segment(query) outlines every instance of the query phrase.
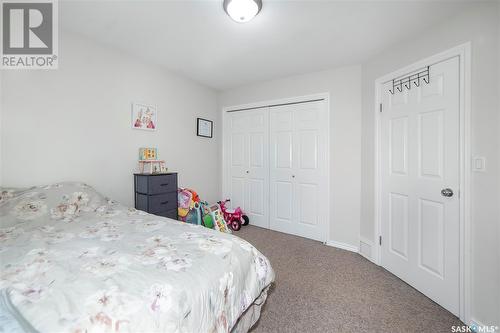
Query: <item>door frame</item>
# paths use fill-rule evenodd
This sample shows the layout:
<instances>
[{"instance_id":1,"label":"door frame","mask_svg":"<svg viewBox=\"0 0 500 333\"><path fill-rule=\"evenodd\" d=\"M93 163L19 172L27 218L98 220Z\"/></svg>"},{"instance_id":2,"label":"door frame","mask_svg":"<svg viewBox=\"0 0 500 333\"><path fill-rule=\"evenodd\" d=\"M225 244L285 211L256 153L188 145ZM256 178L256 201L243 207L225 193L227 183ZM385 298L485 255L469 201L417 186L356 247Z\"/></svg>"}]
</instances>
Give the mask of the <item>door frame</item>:
<instances>
[{"instance_id":1,"label":"door frame","mask_svg":"<svg viewBox=\"0 0 500 333\"><path fill-rule=\"evenodd\" d=\"M326 201L328 206L326 220L323 222L321 227L324 233L325 237L322 241L325 245L329 241L330 237L330 230L331 204L330 200L331 196L330 157L330 141L331 137L330 132L330 119L330 92L321 93L284 98L269 100L265 100L249 103L222 107L221 111L222 115L222 131L221 135L222 141L222 151L220 160L222 167L222 195L224 198L228 196L229 176L229 170L227 158L226 159L228 124L228 112L234 110L249 109L236 112L251 112L253 109L269 107L281 104L298 103L322 99L324 100L326 107L326 115L328 125L326 129L327 141L326 145L327 155L327 176ZM269 215L268 216L267 225L269 229L270 224Z\"/></svg>"},{"instance_id":2,"label":"door frame","mask_svg":"<svg viewBox=\"0 0 500 333\"><path fill-rule=\"evenodd\" d=\"M419 61L410 65L382 76L375 80L375 103L374 107L375 121L375 157L375 172L374 201L375 212L374 219L373 260L375 264L382 266L381 257L381 247L379 240L381 233L381 164L381 124L380 115L381 91L383 84L393 79L415 71L423 67L441 62L459 56L459 120L460 174L458 194L459 198L459 280L459 318L466 324L470 321L471 279L471 257L470 253L471 245L471 200L470 196L471 158L471 43L467 42Z\"/></svg>"}]
</instances>

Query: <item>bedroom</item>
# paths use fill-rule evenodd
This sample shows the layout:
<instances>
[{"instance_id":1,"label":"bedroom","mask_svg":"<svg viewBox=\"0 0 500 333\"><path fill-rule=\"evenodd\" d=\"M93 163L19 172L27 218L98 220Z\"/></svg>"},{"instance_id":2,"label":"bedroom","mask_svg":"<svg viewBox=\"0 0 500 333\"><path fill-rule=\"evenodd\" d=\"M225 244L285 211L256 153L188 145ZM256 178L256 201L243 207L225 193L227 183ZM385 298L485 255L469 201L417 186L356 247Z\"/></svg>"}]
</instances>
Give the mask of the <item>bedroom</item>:
<instances>
[{"instance_id":1,"label":"bedroom","mask_svg":"<svg viewBox=\"0 0 500 333\"><path fill-rule=\"evenodd\" d=\"M249 332L377 332L457 331L470 327L480 332L499 332L500 318L500 10L499 1L211 1L2 1L2 67L0 71L0 290L0 331L16 331ZM210 205L228 197L249 216L250 223L230 235L160 217L178 208L170 202L159 213L140 206L141 193L134 173L139 173L139 149L154 148L168 168L168 189L193 188ZM251 10L244 23L234 10ZM152 182L165 174L143 175ZM99 302L105 297L113 299L108 307ZM134 129L138 118L146 125Z\"/></svg>"}]
</instances>

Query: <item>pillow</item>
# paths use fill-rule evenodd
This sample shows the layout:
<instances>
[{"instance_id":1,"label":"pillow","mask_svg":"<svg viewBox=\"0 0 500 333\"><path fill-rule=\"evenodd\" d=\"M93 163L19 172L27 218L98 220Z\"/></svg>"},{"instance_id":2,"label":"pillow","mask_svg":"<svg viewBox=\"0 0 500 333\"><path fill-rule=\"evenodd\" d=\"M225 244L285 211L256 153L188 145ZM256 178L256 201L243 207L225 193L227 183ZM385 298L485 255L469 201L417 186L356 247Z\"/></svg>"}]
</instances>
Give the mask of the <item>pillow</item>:
<instances>
[{"instance_id":1,"label":"pillow","mask_svg":"<svg viewBox=\"0 0 500 333\"><path fill-rule=\"evenodd\" d=\"M2 221L1 226L4 227L18 223L31 221L43 218L47 219L64 220L68 222L72 221L85 212L94 211L103 206L108 205L108 200L89 185L83 183L73 182L63 182L49 185L33 187L26 189L0 188L0 218Z\"/></svg>"}]
</instances>

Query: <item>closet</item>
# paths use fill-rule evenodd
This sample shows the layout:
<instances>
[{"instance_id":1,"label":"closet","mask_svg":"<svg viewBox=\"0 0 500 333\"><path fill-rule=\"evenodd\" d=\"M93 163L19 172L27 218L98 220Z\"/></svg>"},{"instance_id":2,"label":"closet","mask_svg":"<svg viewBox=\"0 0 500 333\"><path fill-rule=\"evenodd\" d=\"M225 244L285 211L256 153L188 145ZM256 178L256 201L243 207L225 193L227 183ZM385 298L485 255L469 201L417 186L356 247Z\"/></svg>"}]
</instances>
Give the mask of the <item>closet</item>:
<instances>
[{"instance_id":1,"label":"closet","mask_svg":"<svg viewBox=\"0 0 500 333\"><path fill-rule=\"evenodd\" d=\"M306 101L241 110L231 110L225 113L224 144L224 195L232 199L232 207L241 206L250 218L250 224L265 228L322 241L327 241L328 199L328 126L327 101L322 100Z\"/></svg>"},{"instance_id":2,"label":"closet","mask_svg":"<svg viewBox=\"0 0 500 333\"><path fill-rule=\"evenodd\" d=\"M226 118L228 126L226 148L228 149L226 154L227 158L226 169L228 173L226 197L230 198L232 207L240 206L250 218L250 224L265 228L269 228L269 117L269 108L263 108L250 111L230 112Z\"/></svg>"}]
</instances>

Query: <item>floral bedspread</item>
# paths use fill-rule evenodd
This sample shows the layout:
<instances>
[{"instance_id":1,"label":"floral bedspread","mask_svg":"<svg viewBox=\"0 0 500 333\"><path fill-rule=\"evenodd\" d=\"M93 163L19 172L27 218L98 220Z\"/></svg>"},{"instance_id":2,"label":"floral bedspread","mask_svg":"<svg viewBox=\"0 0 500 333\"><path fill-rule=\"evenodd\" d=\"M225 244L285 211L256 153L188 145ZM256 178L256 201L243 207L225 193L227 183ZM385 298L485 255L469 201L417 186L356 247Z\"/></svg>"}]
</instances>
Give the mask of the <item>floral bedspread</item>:
<instances>
[{"instance_id":1,"label":"floral bedspread","mask_svg":"<svg viewBox=\"0 0 500 333\"><path fill-rule=\"evenodd\" d=\"M63 183L24 190L0 189L0 288L18 311L37 331L44 332L229 332L240 316L274 279L274 273L267 258L247 242L235 236L153 215L129 208L107 199L87 185L78 183Z\"/></svg>"}]
</instances>

